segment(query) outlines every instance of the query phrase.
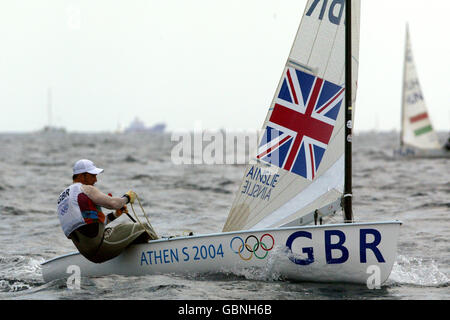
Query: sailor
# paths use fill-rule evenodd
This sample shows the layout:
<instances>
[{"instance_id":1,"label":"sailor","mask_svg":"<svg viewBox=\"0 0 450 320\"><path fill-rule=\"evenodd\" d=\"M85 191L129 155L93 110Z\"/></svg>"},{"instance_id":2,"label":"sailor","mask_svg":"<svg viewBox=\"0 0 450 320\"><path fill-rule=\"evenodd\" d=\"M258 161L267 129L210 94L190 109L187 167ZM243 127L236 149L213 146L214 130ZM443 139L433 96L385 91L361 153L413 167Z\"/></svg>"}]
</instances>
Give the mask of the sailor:
<instances>
[{"instance_id":1,"label":"sailor","mask_svg":"<svg viewBox=\"0 0 450 320\"><path fill-rule=\"evenodd\" d=\"M135 202L136 194L131 189L121 197L109 197L94 186L97 181L97 175L104 170L96 167L92 161L82 158L73 165L73 183L60 194L58 201L57 212L63 231L67 238L71 239L78 250L84 257L93 262L98 263L104 262L117 256L128 246L132 243L145 243L158 237L150 225L137 223L124 223L118 224L113 227L105 227L128 210L126 204ZM101 207L116 210L106 215L102 211Z\"/></svg>"},{"instance_id":2,"label":"sailor","mask_svg":"<svg viewBox=\"0 0 450 320\"><path fill-rule=\"evenodd\" d=\"M445 145L444 144L444 149L448 151L450 151L450 136L449 136L447 141Z\"/></svg>"}]
</instances>

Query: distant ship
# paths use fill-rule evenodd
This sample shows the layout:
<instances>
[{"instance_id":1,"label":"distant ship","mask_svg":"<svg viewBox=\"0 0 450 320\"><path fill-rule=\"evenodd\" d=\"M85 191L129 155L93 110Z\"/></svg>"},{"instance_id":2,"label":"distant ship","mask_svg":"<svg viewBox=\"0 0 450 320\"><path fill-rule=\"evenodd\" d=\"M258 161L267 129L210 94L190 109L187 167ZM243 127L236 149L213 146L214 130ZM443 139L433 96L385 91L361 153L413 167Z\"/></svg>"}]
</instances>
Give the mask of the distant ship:
<instances>
[{"instance_id":1,"label":"distant ship","mask_svg":"<svg viewBox=\"0 0 450 320\"><path fill-rule=\"evenodd\" d=\"M139 133L145 132L158 133L164 133L166 126L166 124L162 123L158 123L153 126L149 127L147 127L143 121L141 121L137 116L131 123L124 131L124 133L128 133L132 132L134 133L138 132Z\"/></svg>"},{"instance_id":2,"label":"distant ship","mask_svg":"<svg viewBox=\"0 0 450 320\"><path fill-rule=\"evenodd\" d=\"M50 133L65 133L67 132L65 128L62 127L46 126L41 130L41 132Z\"/></svg>"}]
</instances>

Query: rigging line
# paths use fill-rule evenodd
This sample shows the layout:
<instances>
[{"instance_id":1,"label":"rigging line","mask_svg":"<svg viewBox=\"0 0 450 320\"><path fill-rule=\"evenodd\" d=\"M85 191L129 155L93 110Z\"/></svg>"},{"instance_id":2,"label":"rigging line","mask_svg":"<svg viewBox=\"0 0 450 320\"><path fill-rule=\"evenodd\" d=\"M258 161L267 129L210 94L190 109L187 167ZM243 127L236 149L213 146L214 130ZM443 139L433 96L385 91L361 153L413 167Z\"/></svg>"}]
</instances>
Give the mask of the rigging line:
<instances>
[{"instance_id":1,"label":"rigging line","mask_svg":"<svg viewBox=\"0 0 450 320\"><path fill-rule=\"evenodd\" d=\"M148 217L145 212L138 196L136 194L136 199L137 199L142 211L143 211L144 215L144 216L146 219L149 226L153 229L153 228L148 218Z\"/></svg>"},{"instance_id":2,"label":"rigging line","mask_svg":"<svg viewBox=\"0 0 450 320\"><path fill-rule=\"evenodd\" d=\"M138 222L141 226L146 232L150 237L151 238L154 236L151 234L140 220L135 211L132 202L131 204L130 202L133 213L136 218ZM154 230L145 212L137 194L136 195L136 199L137 199L142 211L143 212L145 217L147 221L149 226Z\"/></svg>"}]
</instances>

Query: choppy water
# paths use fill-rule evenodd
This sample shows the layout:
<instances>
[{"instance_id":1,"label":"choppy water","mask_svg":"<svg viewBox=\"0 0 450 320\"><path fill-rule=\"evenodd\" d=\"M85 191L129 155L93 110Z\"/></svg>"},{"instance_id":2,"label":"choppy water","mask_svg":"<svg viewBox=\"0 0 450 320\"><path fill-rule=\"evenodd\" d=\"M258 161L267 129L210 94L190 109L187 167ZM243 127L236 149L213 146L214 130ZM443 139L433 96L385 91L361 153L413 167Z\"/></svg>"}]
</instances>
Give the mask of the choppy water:
<instances>
[{"instance_id":1,"label":"choppy water","mask_svg":"<svg viewBox=\"0 0 450 320\"><path fill-rule=\"evenodd\" d=\"M154 136L146 135L82 134L0 134L0 291L0 299L278 299L450 299L450 247L450 159L391 160L392 150L398 143L397 133L366 133L355 136L353 163L354 212L356 220L388 220L397 219L403 221L398 246L398 257L388 282L380 290L370 290L363 286L344 284L297 283L273 279L271 274L254 274L191 276L166 275L135 277L109 276L82 280L80 290L69 290L64 281L43 282L40 265L43 261L75 250L72 242L64 237L55 212L57 195L71 182L71 166L79 158L89 158L106 171L98 177L97 185L102 191L120 195L131 188L141 196L146 211L159 235L179 234L189 229L197 234L219 232L225 221L244 171L244 165L174 165L171 160L172 143L169 135Z\"/></svg>"}]
</instances>

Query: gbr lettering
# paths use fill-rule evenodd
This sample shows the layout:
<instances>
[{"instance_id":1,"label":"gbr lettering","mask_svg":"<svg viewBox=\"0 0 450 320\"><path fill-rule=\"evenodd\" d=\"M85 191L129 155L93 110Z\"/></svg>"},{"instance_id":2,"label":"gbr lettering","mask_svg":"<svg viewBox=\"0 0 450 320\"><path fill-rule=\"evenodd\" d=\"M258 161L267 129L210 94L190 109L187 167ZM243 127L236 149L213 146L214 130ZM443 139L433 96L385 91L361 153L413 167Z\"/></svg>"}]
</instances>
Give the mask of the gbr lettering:
<instances>
[{"instance_id":1,"label":"gbr lettering","mask_svg":"<svg viewBox=\"0 0 450 320\"><path fill-rule=\"evenodd\" d=\"M325 230L324 234L325 254L327 264L344 264L349 258L349 249L345 246L346 238L345 233L339 230ZM385 263L385 260L379 248L378 247L382 239L380 232L375 229L360 229L359 239L360 263L367 263L367 252L371 252L376 258L379 263ZM301 253L306 255L306 258L297 258L293 256L288 257L291 261L298 265L308 265L315 262L314 251L314 247L303 247ZM312 239L312 233L305 231L297 231L289 236L286 243L286 247L292 252L293 242L299 238L303 238ZM371 242L369 239L370 237L374 239Z\"/></svg>"},{"instance_id":2,"label":"gbr lettering","mask_svg":"<svg viewBox=\"0 0 450 320\"><path fill-rule=\"evenodd\" d=\"M340 25L343 16L345 4L345 0L314 0L307 12L306 15L311 16L315 10L320 8L319 20L323 20L324 17L327 10L328 9L327 15L328 19L331 23L336 25ZM327 5L331 2L330 6ZM321 3L321 6L318 4Z\"/></svg>"}]
</instances>

